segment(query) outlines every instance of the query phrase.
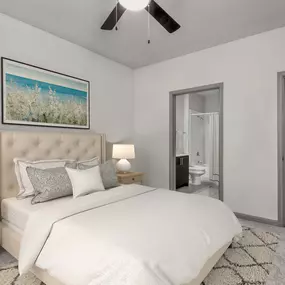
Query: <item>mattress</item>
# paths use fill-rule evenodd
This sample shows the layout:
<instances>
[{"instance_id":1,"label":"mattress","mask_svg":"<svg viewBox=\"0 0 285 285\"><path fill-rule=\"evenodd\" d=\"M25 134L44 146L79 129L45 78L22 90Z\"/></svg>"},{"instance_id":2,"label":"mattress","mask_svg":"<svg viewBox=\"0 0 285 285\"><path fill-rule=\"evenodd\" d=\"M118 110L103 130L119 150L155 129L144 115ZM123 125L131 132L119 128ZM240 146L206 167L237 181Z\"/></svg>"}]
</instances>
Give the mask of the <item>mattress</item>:
<instances>
[{"instance_id":1,"label":"mattress","mask_svg":"<svg viewBox=\"0 0 285 285\"><path fill-rule=\"evenodd\" d=\"M67 200L72 199L72 196L68 196L70 197L66 197L50 201L44 203L40 203L33 205L31 203L31 199L33 198L28 198L19 200L15 197L11 198L3 199L1 205L1 215L2 219L10 223L10 224L23 231L29 218L30 214L34 212L49 206L57 203L61 203Z\"/></svg>"}]
</instances>

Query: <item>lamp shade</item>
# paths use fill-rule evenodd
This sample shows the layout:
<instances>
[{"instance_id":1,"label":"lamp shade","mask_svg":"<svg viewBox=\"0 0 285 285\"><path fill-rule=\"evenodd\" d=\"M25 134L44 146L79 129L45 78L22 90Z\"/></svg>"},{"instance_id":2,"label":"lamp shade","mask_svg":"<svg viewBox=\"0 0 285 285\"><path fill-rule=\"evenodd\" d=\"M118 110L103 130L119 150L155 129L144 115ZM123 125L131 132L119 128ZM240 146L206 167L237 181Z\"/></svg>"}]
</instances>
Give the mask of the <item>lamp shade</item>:
<instances>
[{"instance_id":1,"label":"lamp shade","mask_svg":"<svg viewBox=\"0 0 285 285\"><path fill-rule=\"evenodd\" d=\"M113 147L113 152L112 157L116 159L134 159L135 157L135 150L134 145L130 144L114 144Z\"/></svg>"}]
</instances>

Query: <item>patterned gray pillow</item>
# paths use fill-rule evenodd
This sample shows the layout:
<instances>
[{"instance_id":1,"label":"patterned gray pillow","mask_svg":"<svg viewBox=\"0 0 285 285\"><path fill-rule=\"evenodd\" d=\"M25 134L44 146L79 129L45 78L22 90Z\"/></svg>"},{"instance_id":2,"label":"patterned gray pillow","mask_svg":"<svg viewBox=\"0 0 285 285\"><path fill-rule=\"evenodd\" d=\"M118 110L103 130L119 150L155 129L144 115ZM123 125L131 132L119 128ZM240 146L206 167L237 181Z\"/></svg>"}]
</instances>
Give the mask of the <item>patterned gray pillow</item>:
<instances>
[{"instance_id":1,"label":"patterned gray pillow","mask_svg":"<svg viewBox=\"0 0 285 285\"><path fill-rule=\"evenodd\" d=\"M108 189L119 186L117 177L116 168L112 160L110 160L100 165L100 170L102 179L105 189Z\"/></svg>"},{"instance_id":2,"label":"patterned gray pillow","mask_svg":"<svg viewBox=\"0 0 285 285\"><path fill-rule=\"evenodd\" d=\"M33 204L40 203L66 196L72 195L73 191L72 190L72 185L67 172L64 167L51 168L47 169L40 169L32 167L27 167L27 173L32 184L35 190L35 195L31 202Z\"/></svg>"},{"instance_id":3,"label":"patterned gray pillow","mask_svg":"<svg viewBox=\"0 0 285 285\"><path fill-rule=\"evenodd\" d=\"M77 167L77 162L75 161L73 162L67 162L65 163L65 167L72 168L72 169L76 169Z\"/></svg>"},{"instance_id":4,"label":"patterned gray pillow","mask_svg":"<svg viewBox=\"0 0 285 285\"><path fill-rule=\"evenodd\" d=\"M116 168L112 160L108 160L108 161L100 165L100 171L103 184L106 190L107 189L108 189L119 186L116 172ZM83 170L88 169L93 167L94 166L85 165L82 163L78 163L78 169Z\"/></svg>"},{"instance_id":5,"label":"patterned gray pillow","mask_svg":"<svg viewBox=\"0 0 285 285\"><path fill-rule=\"evenodd\" d=\"M100 162L98 158L93 159L88 161L81 162L77 162L77 168L82 170L89 169L96 166L100 164Z\"/></svg>"}]
</instances>

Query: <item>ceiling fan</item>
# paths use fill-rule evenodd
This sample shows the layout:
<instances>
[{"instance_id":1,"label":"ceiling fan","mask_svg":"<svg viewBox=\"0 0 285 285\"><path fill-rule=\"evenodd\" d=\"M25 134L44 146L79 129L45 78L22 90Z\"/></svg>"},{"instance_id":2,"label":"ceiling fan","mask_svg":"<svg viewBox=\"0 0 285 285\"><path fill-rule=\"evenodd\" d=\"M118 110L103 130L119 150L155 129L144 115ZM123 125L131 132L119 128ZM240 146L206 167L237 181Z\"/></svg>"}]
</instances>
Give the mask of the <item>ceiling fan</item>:
<instances>
[{"instance_id":1,"label":"ceiling fan","mask_svg":"<svg viewBox=\"0 0 285 285\"><path fill-rule=\"evenodd\" d=\"M173 33L179 29L180 25L153 0L118 0L117 4L108 17L100 29L105 30L112 30L116 27L118 22L125 12L127 10L136 11L144 9L160 23L169 33Z\"/></svg>"}]
</instances>

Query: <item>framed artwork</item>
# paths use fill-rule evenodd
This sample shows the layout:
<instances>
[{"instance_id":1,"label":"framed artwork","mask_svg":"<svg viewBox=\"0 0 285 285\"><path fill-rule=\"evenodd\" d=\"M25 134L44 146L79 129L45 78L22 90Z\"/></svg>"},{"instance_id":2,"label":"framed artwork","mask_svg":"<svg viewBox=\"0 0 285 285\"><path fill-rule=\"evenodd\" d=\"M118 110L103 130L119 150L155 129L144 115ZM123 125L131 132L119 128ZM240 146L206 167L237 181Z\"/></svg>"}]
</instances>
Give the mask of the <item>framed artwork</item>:
<instances>
[{"instance_id":1,"label":"framed artwork","mask_svg":"<svg viewBox=\"0 0 285 285\"><path fill-rule=\"evenodd\" d=\"M56 72L6 58L1 57L2 71L2 124L25 125L47 127L69 128L80 129L90 129L90 85L89 81Z\"/></svg>"}]
</instances>

